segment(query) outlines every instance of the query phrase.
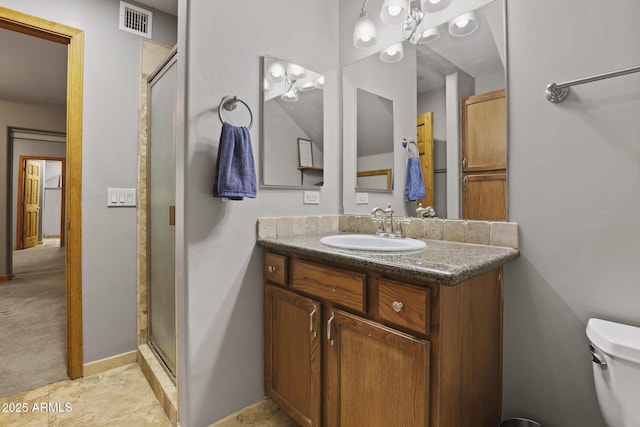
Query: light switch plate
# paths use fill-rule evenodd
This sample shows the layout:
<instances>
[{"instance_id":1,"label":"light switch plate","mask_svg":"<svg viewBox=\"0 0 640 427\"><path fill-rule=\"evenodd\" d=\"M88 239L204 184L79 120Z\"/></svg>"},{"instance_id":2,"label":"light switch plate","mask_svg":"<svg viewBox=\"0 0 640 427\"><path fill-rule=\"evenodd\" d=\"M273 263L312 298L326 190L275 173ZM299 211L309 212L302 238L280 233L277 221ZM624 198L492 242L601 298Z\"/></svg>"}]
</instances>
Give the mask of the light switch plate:
<instances>
[{"instance_id":1,"label":"light switch plate","mask_svg":"<svg viewBox=\"0 0 640 427\"><path fill-rule=\"evenodd\" d=\"M108 188L107 201L107 207L136 207L136 188Z\"/></svg>"},{"instance_id":2,"label":"light switch plate","mask_svg":"<svg viewBox=\"0 0 640 427\"><path fill-rule=\"evenodd\" d=\"M357 192L356 195L356 204L368 204L368 193L363 193Z\"/></svg>"},{"instance_id":3,"label":"light switch plate","mask_svg":"<svg viewBox=\"0 0 640 427\"><path fill-rule=\"evenodd\" d=\"M304 191L303 196L303 203L306 204L319 204L320 200L320 192L318 191Z\"/></svg>"}]
</instances>

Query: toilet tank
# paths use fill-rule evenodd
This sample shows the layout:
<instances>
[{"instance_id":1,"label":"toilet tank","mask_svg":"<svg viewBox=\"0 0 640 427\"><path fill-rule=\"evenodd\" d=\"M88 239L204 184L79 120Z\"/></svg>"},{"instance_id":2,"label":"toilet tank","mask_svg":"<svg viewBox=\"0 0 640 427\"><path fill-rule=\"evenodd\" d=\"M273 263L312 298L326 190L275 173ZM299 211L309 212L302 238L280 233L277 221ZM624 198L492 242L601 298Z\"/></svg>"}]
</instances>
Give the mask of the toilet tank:
<instances>
[{"instance_id":1,"label":"toilet tank","mask_svg":"<svg viewBox=\"0 0 640 427\"><path fill-rule=\"evenodd\" d=\"M589 339L594 347L594 356L593 370L595 387L601 410L609 427L636 427L640 426L640 370L640 328L599 319L592 318L588 321L586 332ZM598 364L598 360L605 363Z\"/></svg>"}]
</instances>

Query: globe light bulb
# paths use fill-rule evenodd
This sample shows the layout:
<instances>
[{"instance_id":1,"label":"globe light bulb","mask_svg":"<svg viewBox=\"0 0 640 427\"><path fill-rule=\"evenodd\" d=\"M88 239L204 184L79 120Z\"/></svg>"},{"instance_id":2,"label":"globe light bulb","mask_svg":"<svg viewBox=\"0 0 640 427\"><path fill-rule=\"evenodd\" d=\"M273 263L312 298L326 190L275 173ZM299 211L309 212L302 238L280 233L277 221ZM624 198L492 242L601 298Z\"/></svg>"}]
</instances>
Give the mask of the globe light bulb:
<instances>
[{"instance_id":1,"label":"globe light bulb","mask_svg":"<svg viewBox=\"0 0 640 427\"><path fill-rule=\"evenodd\" d=\"M401 7L396 5L391 5L393 6L389 6L387 10L388 10L389 15L393 16L397 16L401 13L402 9Z\"/></svg>"}]
</instances>

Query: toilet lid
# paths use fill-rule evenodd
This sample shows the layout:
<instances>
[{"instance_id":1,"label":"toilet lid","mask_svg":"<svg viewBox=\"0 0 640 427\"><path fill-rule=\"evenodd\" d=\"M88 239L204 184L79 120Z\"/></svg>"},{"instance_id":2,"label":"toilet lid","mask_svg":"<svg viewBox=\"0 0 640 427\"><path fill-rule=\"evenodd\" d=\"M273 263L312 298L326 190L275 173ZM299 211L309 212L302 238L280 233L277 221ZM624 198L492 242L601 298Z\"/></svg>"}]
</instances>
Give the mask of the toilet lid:
<instances>
[{"instance_id":1,"label":"toilet lid","mask_svg":"<svg viewBox=\"0 0 640 427\"><path fill-rule=\"evenodd\" d=\"M633 362L640 363L640 328L595 318L591 318L588 322L586 332L589 340L605 353L611 356L622 358Z\"/></svg>"}]
</instances>

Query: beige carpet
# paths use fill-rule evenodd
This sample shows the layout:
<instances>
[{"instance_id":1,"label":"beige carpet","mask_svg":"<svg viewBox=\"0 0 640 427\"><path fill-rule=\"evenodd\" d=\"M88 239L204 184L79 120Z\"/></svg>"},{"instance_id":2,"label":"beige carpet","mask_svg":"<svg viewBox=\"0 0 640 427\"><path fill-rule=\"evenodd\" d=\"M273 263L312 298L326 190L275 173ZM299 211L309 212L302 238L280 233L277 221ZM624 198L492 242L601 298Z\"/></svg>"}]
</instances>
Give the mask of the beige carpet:
<instances>
[{"instance_id":1,"label":"beige carpet","mask_svg":"<svg viewBox=\"0 0 640 427\"><path fill-rule=\"evenodd\" d=\"M10 395L62 380L67 378L66 367L67 356L66 341L66 295L64 265L64 248L47 246L32 248L13 252L13 272L16 277L9 281L0 282L0 397Z\"/></svg>"},{"instance_id":2,"label":"beige carpet","mask_svg":"<svg viewBox=\"0 0 640 427\"><path fill-rule=\"evenodd\" d=\"M13 273L16 277L25 275L64 271L65 267L65 248L53 245L42 245L31 248L13 251Z\"/></svg>"},{"instance_id":3,"label":"beige carpet","mask_svg":"<svg viewBox=\"0 0 640 427\"><path fill-rule=\"evenodd\" d=\"M5 282L0 282L0 361L0 397L31 389L67 378L66 365L67 356L66 341L66 318L65 273L46 274L18 278Z\"/></svg>"}]
</instances>

